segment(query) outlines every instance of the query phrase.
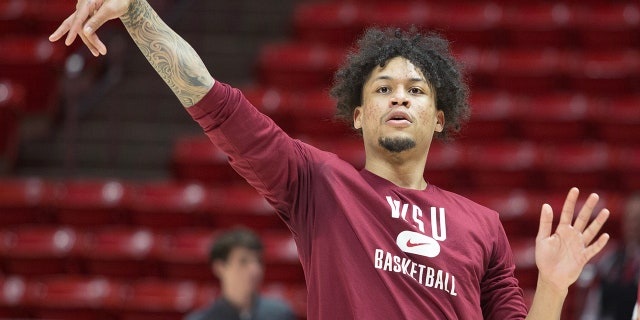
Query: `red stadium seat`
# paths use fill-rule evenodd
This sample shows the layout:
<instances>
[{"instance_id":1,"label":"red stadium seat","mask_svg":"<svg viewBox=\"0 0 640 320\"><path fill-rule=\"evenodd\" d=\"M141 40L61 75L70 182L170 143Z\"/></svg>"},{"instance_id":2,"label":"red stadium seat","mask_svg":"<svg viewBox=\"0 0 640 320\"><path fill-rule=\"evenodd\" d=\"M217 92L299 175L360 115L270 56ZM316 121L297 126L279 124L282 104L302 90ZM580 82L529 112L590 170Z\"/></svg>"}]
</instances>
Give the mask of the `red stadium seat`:
<instances>
[{"instance_id":1,"label":"red stadium seat","mask_svg":"<svg viewBox=\"0 0 640 320\"><path fill-rule=\"evenodd\" d=\"M514 260L516 266L515 275L518 280L521 287L530 287L535 288L537 284L537 268L535 262L535 237L525 238L517 240L510 240L511 247L513 252Z\"/></svg>"},{"instance_id":2,"label":"red stadium seat","mask_svg":"<svg viewBox=\"0 0 640 320\"><path fill-rule=\"evenodd\" d=\"M44 319L105 319L116 315L108 312L116 310L121 306L124 292L124 285L101 277L91 278L76 276L55 276L57 277L46 278L30 281L27 299L36 317Z\"/></svg>"},{"instance_id":3,"label":"red stadium seat","mask_svg":"<svg viewBox=\"0 0 640 320\"><path fill-rule=\"evenodd\" d=\"M471 111L471 117L470 122L463 127L461 135L467 140L474 140L493 139L513 136L512 120L518 114L523 107L521 101L516 99L512 96L505 92L499 92L477 91L470 97Z\"/></svg>"},{"instance_id":4,"label":"red stadium seat","mask_svg":"<svg viewBox=\"0 0 640 320\"><path fill-rule=\"evenodd\" d=\"M589 128L587 125L587 119L594 113L597 106L597 101L587 96L577 93L551 93L538 96L533 96L521 107L522 109L518 123L524 137L532 140L541 141L578 141L584 139L589 136Z\"/></svg>"},{"instance_id":5,"label":"red stadium seat","mask_svg":"<svg viewBox=\"0 0 640 320\"><path fill-rule=\"evenodd\" d=\"M123 307L124 311L121 319L130 320L163 319L179 319L187 312L193 309L197 300L199 287L193 282L186 281L174 282L165 281L154 279L148 279L135 282L131 285L131 289L126 296Z\"/></svg>"},{"instance_id":6,"label":"red stadium seat","mask_svg":"<svg viewBox=\"0 0 640 320\"><path fill-rule=\"evenodd\" d=\"M286 87L290 89L303 89L316 90L328 87L332 81L333 73L339 66L342 61L345 54L344 50L339 48L331 48L319 45L283 44L274 44L263 47L259 55L258 62L259 78L262 83L269 86L275 86Z\"/></svg>"},{"instance_id":7,"label":"red stadium seat","mask_svg":"<svg viewBox=\"0 0 640 320\"><path fill-rule=\"evenodd\" d=\"M435 30L442 30L447 38L454 43L464 46L474 45L475 46L492 47L500 45L502 41L498 32L502 19L503 12L502 7L494 3L488 2L482 2L478 3L472 2L468 3L449 4L438 7L434 6L431 14L433 25L437 26Z\"/></svg>"},{"instance_id":8,"label":"red stadium seat","mask_svg":"<svg viewBox=\"0 0 640 320\"><path fill-rule=\"evenodd\" d=\"M10 276L6 277L0 277L0 317L4 319L11 319L28 318L32 317L27 306L26 300L27 282L22 277L16 276Z\"/></svg>"},{"instance_id":9,"label":"red stadium seat","mask_svg":"<svg viewBox=\"0 0 640 320\"><path fill-rule=\"evenodd\" d=\"M0 81L0 108L19 109L24 107L26 96L24 87L16 82L8 78L2 78Z\"/></svg>"},{"instance_id":10,"label":"red stadium seat","mask_svg":"<svg viewBox=\"0 0 640 320\"><path fill-rule=\"evenodd\" d=\"M339 139L353 135L355 131L351 129L352 123L346 123L335 118L336 110L336 101L331 98L326 90L316 90L299 95L299 97L295 104L291 105L289 109L293 125L293 134L315 137L321 136L328 139L334 138Z\"/></svg>"},{"instance_id":11,"label":"red stadium seat","mask_svg":"<svg viewBox=\"0 0 640 320\"><path fill-rule=\"evenodd\" d=\"M10 273L29 275L37 275L70 272L78 271L78 266L75 260L78 249L77 239L78 237L74 230L68 228L64 228L47 226L26 226L15 229L3 230L1 234L2 238L0 245L0 252L5 270Z\"/></svg>"},{"instance_id":12,"label":"red stadium seat","mask_svg":"<svg viewBox=\"0 0 640 320\"><path fill-rule=\"evenodd\" d=\"M18 179L0 179L0 225L5 226L25 224L46 223L54 221L46 207L50 202L53 196L52 188L50 184L38 178Z\"/></svg>"},{"instance_id":13,"label":"red stadium seat","mask_svg":"<svg viewBox=\"0 0 640 320\"><path fill-rule=\"evenodd\" d=\"M429 3L417 1L407 2L381 2L369 7L364 10L366 14L362 16L363 22L366 26L387 27L396 27L408 28L415 26L422 28L427 28L431 29L435 27L435 22L432 15L434 10L433 6Z\"/></svg>"},{"instance_id":14,"label":"red stadium seat","mask_svg":"<svg viewBox=\"0 0 640 320\"><path fill-rule=\"evenodd\" d=\"M457 61L462 65L465 74L468 79L469 86L475 90L496 91L496 86L495 82L496 78L496 74L500 58L499 51L487 49L481 49L477 47L454 47L452 52Z\"/></svg>"},{"instance_id":15,"label":"red stadium seat","mask_svg":"<svg viewBox=\"0 0 640 320\"><path fill-rule=\"evenodd\" d=\"M533 3L530 5L512 5L506 8L504 12L504 19L502 25L505 31L510 45L520 47L532 48L538 51L540 47L550 46L559 47L566 46L571 43L571 33L573 13L570 7L562 3Z\"/></svg>"},{"instance_id":16,"label":"red stadium seat","mask_svg":"<svg viewBox=\"0 0 640 320\"><path fill-rule=\"evenodd\" d=\"M506 192L502 190L488 191L484 191L477 190L468 197L474 201L493 210L497 211L500 215L500 219L508 236L521 237L535 237L537 230L536 226L539 220L540 208L537 204L536 196L521 190L517 190Z\"/></svg>"},{"instance_id":17,"label":"red stadium seat","mask_svg":"<svg viewBox=\"0 0 640 320\"><path fill-rule=\"evenodd\" d=\"M615 181L610 180L608 169L611 162L611 156L608 149L605 145L597 144L568 144L547 147L544 151L544 155L543 170L547 186L560 190L567 190L574 186L579 186L585 188L602 188L606 187L611 188L615 187Z\"/></svg>"},{"instance_id":18,"label":"red stadium seat","mask_svg":"<svg viewBox=\"0 0 640 320\"><path fill-rule=\"evenodd\" d=\"M151 183L139 186L138 191L132 198L130 207L133 221L137 225L159 228L173 228L183 226L199 226L207 222L204 210L205 200L216 195L210 194L206 188L199 184L191 184L183 183L167 182L165 183Z\"/></svg>"},{"instance_id":19,"label":"red stadium seat","mask_svg":"<svg viewBox=\"0 0 640 320\"><path fill-rule=\"evenodd\" d=\"M579 38L583 46L600 50L611 48L627 48L640 46L640 8L636 2L626 1L619 2L601 3L586 6L582 6L576 7L576 20L579 31Z\"/></svg>"},{"instance_id":20,"label":"red stadium seat","mask_svg":"<svg viewBox=\"0 0 640 320\"><path fill-rule=\"evenodd\" d=\"M349 45L356 39L363 29L361 20L363 13L363 6L348 2L343 3L329 2L323 3L305 3L297 5L294 14L294 27L296 38L305 42L313 42L340 45Z\"/></svg>"},{"instance_id":21,"label":"red stadium seat","mask_svg":"<svg viewBox=\"0 0 640 320\"><path fill-rule=\"evenodd\" d=\"M71 13L75 11L75 4L65 0L49 0L47 1L28 1L28 5L26 8L25 19L31 23L38 34L47 35L55 31L62 21L64 21Z\"/></svg>"},{"instance_id":22,"label":"red stadium seat","mask_svg":"<svg viewBox=\"0 0 640 320\"><path fill-rule=\"evenodd\" d=\"M10 78L26 88L26 103L23 110L28 113L38 113L51 111L55 104L57 97L58 71L63 62L65 55L63 46L54 45L45 38L40 36L13 36L0 39L0 56L4 57L0 61L0 78Z\"/></svg>"},{"instance_id":23,"label":"red stadium seat","mask_svg":"<svg viewBox=\"0 0 640 320\"><path fill-rule=\"evenodd\" d=\"M156 237L153 233L146 229L135 229L120 227L114 227L85 234L82 245L82 258L87 269L94 274L100 274L117 277L135 277L155 275L159 273L156 263L151 259L155 254L157 246L156 241Z\"/></svg>"},{"instance_id":24,"label":"red stadium seat","mask_svg":"<svg viewBox=\"0 0 640 320\"><path fill-rule=\"evenodd\" d=\"M24 107L24 92L23 87L11 81L0 79L0 172L8 172L13 166L17 157L19 138L20 119L18 113L19 109Z\"/></svg>"},{"instance_id":25,"label":"red stadium seat","mask_svg":"<svg viewBox=\"0 0 640 320\"><path fill-rule=\"evenodd\" d=\"M640 190L640 179L637 178L640 174L640 148L636 145L634 146L623 147L618 150L615 161L615 167L623 187L628 190Z\"/></svg>"},{"instance_id":26,"label":"red stadium seat","mask_svg":"<svg viewBox=\"0 0 640 320\"><path fill-rule=\"evenodd\" d=\"M436 142L431 145L429 152L424 174L425 180L429 183L445 189L454 187L457 183L463 179L462 174L463 170L462 166L464 163L464 152L458 144L445 144Z\"/></svg>"},{"instance_id":27,"label":"red stadium seat","mask_svg":"<svg viewBox=\"0 0 640 320\"><path fill-rule=\"evenodd\" d=\"M638 84L640 80L640 51L636 50L625 50L613 51L612 50L595 52L589 51L584 52L571 57L570 75L571 85L573 89L586 92L606 92L609 94L630 94L637 90Z\"/></svg>"},{"instance_id":28,"label":"red stadium seat","mask_svg":"<svg viewBox=\"0 0 640 320\"><path fill-rule=\"evenodd\" d=\"M213 280L213 276L211 267L209 263L209 249L215 238L215 232L208 229L186 229L183 231L167 234L158 239L158 248L157 257L161 265L162 273L166 276L176 278L191 279L201 281L209 281Z\"/></svg>"},{"instance_id":29,"label":"red stadium seat","mask_svg":"<svg viewBox=\"0 0 640 320\"><path fill-rule=\"evenodd\" d=\"M500 89L518 93L546 93L560 90L564 88L564 82L562 77L566 71L566 58L565 53L554 49L530 50L519 49L517 50L504 50L499 52L497 68L495 76L495 86Z\"/></svg>"},{"instance_id":30,"label":"red stadium seat","mask_svg":"<svg viewBox=\"0 0 640 320\"><path fill-rule=\"evenodd\" d=\"M511 188L534 187L538 186L539 181L537 181L534 170L539 166L540 156L538 149L530 143L502 142L492 144L467 146L466 167L468 168L471 180L477 188L493 189L500 188Z\"/></svg>"},{"instance_id":31,"label":"red stadium seat","mask_svg":"<svg viewBox=\"0 0 640 320\"><path fill-rule=\"evenodd\" d=\"M640 113L638 109L640 105L640 94L633 94L619 96L612 98L607 101L602 103L603 107L597 115L592 118L599 135L608 141L614 144L621 144L623 143L634 144L640 141L640 130L638 130L640 123Z\"/></svg>"},{"instance_id":32,"label":"red stadium seat","mask_svg":"<svg viewBox=\"0 0 640 320\"><path fill-rule=\"evenodd\" d=\"M81 181L68 181L60 184L56 191L56 214L59 222L66 224L70 224L80 226L93 226L109 224L126 224L128 218L125 209L126 202L130 200L133 187L116 180L85 180Z\"/></svg>"},{"instance_id":33,"label":"red stadium seat","mask_svg":"<svg viewBox=\"0 0 640 320\"><path fill-rule=\"evenodd\" d=\"M24 32L26 27L28 27L24 20L25 12L28 5L28 0L0 0L0 30L2 30L8 34L13 34L19 32Z\"/></svg>"},{"instance_id":34,"label":"red stadium seat","mask_svg":"<svg viewBox=\"0 0 640 320\"><path fill-rule=\"evenodd\" d=\"M207 210L213 225L217 228L227 228L242 225L256 230L273 229L281 229L284 227L283 222L279 219L271 205L251 187L246 186L229 187L222 189L216 191L217 197L210 197L206 199Z\"/></svg>"}]
</instances>

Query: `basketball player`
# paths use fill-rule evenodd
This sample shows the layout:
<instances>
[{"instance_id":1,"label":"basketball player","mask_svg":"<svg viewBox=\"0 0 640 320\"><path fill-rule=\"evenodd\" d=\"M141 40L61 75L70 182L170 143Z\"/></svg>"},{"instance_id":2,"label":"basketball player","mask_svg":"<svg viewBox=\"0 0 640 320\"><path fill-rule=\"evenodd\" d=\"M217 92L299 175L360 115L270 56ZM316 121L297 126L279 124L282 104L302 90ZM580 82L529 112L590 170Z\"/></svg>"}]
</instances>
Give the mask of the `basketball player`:
<instances>
[{"instance_id":1,"label":"basketball player","mask_svg":"<svg viewBox=\"0 0 640 320\"><path fill-rule=\"evenodd\" d=\"M333 92L341 114L347 113L354 127L362 132L366 156L365 168L360 171L333 155L291 138L247 101L240 91L212 78L195 51L162 21L145 0L79 0L76 11L51 35L50 40L55 41L67 35L65 43L70 45L78 35L96 56L108 51L95 32L106 20L120 18L136 44L212 141L229 155L231 165L272 204L295 237L308 288L308 319L558 319L569 287L576 280L584 265L606 245L609 235L596 236L610 213L604 208L590 224L589 219L599 197L591 194L573 222L573 214L579 191L575 188L570 190L563 206L559 224L552 235L552 209L546 203L542 208L535 252L539 275L534 301L528 314L515 276L512 255L497 213L462 197L427 183L423 177L428 151L434 136L445 138L456 130L468 112L467 91L444 39L413 33L370 30L338 74Z\"/></svg>"}]
</instances>

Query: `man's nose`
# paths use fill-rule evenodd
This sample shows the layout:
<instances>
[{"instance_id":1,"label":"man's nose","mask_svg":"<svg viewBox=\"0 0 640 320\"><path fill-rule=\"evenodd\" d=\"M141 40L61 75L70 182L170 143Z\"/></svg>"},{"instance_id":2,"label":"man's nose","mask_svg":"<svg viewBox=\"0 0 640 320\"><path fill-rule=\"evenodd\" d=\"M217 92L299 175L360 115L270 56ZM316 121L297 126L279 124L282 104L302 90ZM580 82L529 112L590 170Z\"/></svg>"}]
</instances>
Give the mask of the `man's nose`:
<instances>
[{"instance_id":1,"label":"man's nose","mask_svg":"<svg viewBox=\"0 0 640 320\"><path fill-rule=\"evenodd\" d=\"M390 107L394 107L399 106L409 107L410 103L408 98L405 92L401 90L397 90L393 95L390 100Z\"/></svg>"}]
</instances>

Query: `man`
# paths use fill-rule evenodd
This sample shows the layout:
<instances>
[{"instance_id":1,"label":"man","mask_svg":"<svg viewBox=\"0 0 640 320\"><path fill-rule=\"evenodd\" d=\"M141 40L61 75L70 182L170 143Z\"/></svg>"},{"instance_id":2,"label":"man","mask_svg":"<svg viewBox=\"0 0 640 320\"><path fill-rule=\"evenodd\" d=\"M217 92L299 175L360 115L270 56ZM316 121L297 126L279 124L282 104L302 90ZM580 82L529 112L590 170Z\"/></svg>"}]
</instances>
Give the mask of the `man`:
<instances>
[{"instance_id":1,"label":"man","mask_svg":"<svg viewBox=\"0 0 640 320\"><path fill-rule=\"evenodd\" d=\"M632 315L634 306L637 299L637 292L640 274L640 192L630 196L625 205L621 227L623 241L619 246L596 263L595 268L596 272L595 277L597 284L589 293L582 319L623 320L629 319Z\"/></svg>"},{"instance_id":2,"label":"man","mask_svg":"<svg viewBox=\"0 0 640 320\"><path fill-rule=\"evenodd\" d=\"M610 213L603 209L589 225L589 218L598 198L596 194L589 195L575 222L571 222L579 191L574 188L568 193L556 232L551 234L553 213L549 205L543 205L536 245L536 260L539 271L539 281L531 309L527 315L521 292L513 275L513 259L497 213L428 183L423 178L428 151L434 135L446 137L461 121L468 107L464 85L443 39L399 32L371 30L360 43L360 49L352 55L337 76L333 94L338 97L338 109L351 109L349 116L355 128L362 131L366 156L365 169L358 171L337 157L290 138L269 119L252 107L239 91L213 79L193 49L163 22L145 0L115 0L95 1L79 0L77 9L49 38L54 42L67 33L66 45L79 35L94 55L106 54L106 48L94 33L105 21L119 17L142 52L214 143L229 154L231 165L272 204L294 235L305 274L308 293L308 319L524 319L558 319L569 287L577 278L585 263L604 247L608 239L606 233L593 241Z\"/></svg>"},{"instance_id":3,"label":"man","mask_svg":"<svg viewBox=\"0 0 640 320\"><path fill-rule=\"evenodd\" d=\"M260 296L257 292L261 282L263 274L262 254L263 246L259 238L252 232L246 229L235 229L221 235L212 246L210 252L210 263L214 274L220 280L221 290L221 296L210 306L205 309L190 314L184 319L189 320L206 320L210 319L229 320L291 320L295 318L289 307L280 300Z\"/></svg>"}]
</instances>

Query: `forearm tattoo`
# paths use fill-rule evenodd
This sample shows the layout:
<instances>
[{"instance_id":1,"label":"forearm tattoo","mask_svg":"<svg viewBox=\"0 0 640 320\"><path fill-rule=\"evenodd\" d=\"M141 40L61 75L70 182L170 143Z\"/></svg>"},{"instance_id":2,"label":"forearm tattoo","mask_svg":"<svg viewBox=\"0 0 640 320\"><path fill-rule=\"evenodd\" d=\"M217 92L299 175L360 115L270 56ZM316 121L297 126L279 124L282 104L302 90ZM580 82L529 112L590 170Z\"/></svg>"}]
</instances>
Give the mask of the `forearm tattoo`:
<instances>
[{"instance_id":1,"label":"forearm tattoo","mask_svg":"<svg viewBox=\"0 0 640 320\"><path fill-rule=\"evenodd\" d=\"M213 84L213 80L202 61L193 48L161 20L157 14L145 0L133 0L129 7L128 12L120 18L136 44L153 67L175 94L185 107L192 106L202 98L209 90Z\"/></svg>"}]
</instances>

